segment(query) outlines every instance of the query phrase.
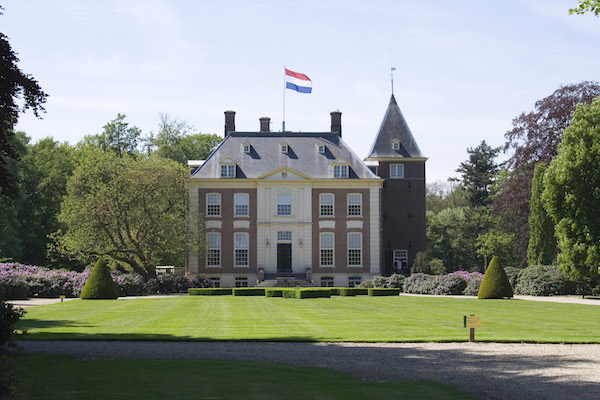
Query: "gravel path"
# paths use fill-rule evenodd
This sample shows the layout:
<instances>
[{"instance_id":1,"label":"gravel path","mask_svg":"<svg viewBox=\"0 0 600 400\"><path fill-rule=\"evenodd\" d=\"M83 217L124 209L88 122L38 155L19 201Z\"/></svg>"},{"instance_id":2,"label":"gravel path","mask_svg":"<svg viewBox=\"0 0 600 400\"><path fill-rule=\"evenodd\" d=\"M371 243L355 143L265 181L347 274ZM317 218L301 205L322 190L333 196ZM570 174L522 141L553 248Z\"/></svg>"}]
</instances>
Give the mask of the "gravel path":
<instances>
[{"instance_id":1,"label":"gravel path","mask_svg":"<svg viewBox=\"0 0 600 400\"><path fill-rule=\"evenodd\" d=\"M19 346L26 352L44 352L72 355L82 359L190 358L259 361L318 367L347 372L366 380L426 380L435 381L452 386L483 399L526 399L595 400L600 399L600 345L518 344L486 343L404 343L400 344L360 343L299 343L245 342L142 342L116 341L18 341Z\"/></svg>"}]
</instances>

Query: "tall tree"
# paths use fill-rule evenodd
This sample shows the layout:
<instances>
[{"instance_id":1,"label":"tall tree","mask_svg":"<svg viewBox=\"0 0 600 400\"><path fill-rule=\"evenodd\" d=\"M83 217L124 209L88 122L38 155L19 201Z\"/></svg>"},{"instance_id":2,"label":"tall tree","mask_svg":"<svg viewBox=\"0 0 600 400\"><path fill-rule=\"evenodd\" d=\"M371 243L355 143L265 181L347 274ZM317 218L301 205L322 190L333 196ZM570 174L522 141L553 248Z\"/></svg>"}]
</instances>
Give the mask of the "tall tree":
<instances>
[{"instance_id":1,"label":"tall tree","mask_svg":"<svg viewBox=\"0 0 600 400\"><path fill-rule=\"evenodd\" d=\"M544 174L547 166L543 163L538 163L535 168L532 184L532 192L530 204L530 213L529 220L530 234L527 257L528 256L528 265L550 265L555 261L557 254L556 239L554 233L554 223L547 213L541 198L544 187Z\"/></svg>"},{"instance_id":2,"label":"tall tree","mask_svg":"<svg viewBox=\"0 0 600 400\"><path fill-rule=\"evenodd\" d=\"M151 136L147 140L154 149L154 154L164 158L170 159L186 165L188 160L202 160L208 158L212 151L222 140L220 136L212 134L205 134L195 133L195 128L183 122L176 119L172 119L168 114L160 114L159 130L156 136Z\"/></svg>"},{"instance_id":3,"label":"tall tree","mask_svg":"<svg viewBox=\"0 0 600 400\"><path fill-rule=\"evenodd\" d=\"M527 263L527 252L529 240L529 228L528 221L530 209L529 204L531 197L531 182L536 162L543 162L548 164L555 155L557 146L561 139L562 133L569 123L573 112L577 104L590 104L594 98L600 95L600 84L596 82L585 82L562 86L549 96L536 102L534 111L527 113L523 113L513 120L513 129L504 134L507 140L504 151L515 151L508 161L510 176L505 180L492 204L494 216L500 218L502 230L508 233L514 233L517 238L517 250L522 267Z\"/></svg>"},{"instance_id":4,"label":"tall tree","mask_svg":"<svg viewBox=\"0 0 600 400\"><path fill-rule=\"evenodd\" d=\"M132 156L138 154L138 146L141 136L141 129L135 126L129 126L129 122L125 122L126 115L118 113L117 117L103 126L103 132L99 134L85 137L84 144L88 144L99 148L104 151L112 151L120 157L127 155Z\"/></svg>"},{"instance_id":5,"label":"tall tree","mask_svg":"<svg viewBox=\"0 0 600 400\"><path fill-rule=\"evenodd\" d=\"M486 206L490 204L492 195L490 189L494 181L496 175L501 168L495 161L502 147L493 148L487 144L484 139L477 147L467 149L469 156L468 160L462 162L456 171L462 174L461 182L467 197L472 206Z\"/></svg>"},{"instance_id":6,"label":"tall tree","mask_svg":"<svg viewBox=\"0 0 600 400\"><path fill-rule=\"evenodd\" d=\"M579 278L598 275L600 262L600 210L600 171L598 167L600 163L600 97L590 105L581 105L577 107L570 125L564 132L562 141L558 148L558 154L550 164L546 175L543 199L549 214L555 222L559 247L561 251L558 261L563 270L571 276Z\"/></svg>"},{"instance_id":7,"label":"tall tree","mask_svg":"<svg viewBox=\"0 0 600 400\"><path fill-rule=\"evenodd\" d=\"M186 244L191 244L185 221L186 207L185 180L188 174L184 167L172 161L151 157L140 157L136 160L128 156L120 158L110 153L96 151L88 156L77 168L67 184L67 194L62 206L61 219L69 228L59 240L60 245L68 253L76 254L83 259L92 256L107 256L130 267L134 271L148 279L155 276L155 265L162 263L183 264Z\"/></svg>"},{"instance_id":8,"label":"tall tree","mask_svg":"<svg viewBox=\"0 0 600 400\"><path fill-rule=\"evenodd\" d=\"M0 32L0 196L16 198L18 194L17 177L8 169L8 159L18 159L18 154L11 145L11 139L14 135L13 130L18 118L19 112L31 109L36 117L40 118L40 113L45 112L43 105L46 101L47 96L32 76L24 73L16 66L19 61L16 53L12 50L7 37ZM0 16L3 10L0 6Z\"/></svg>"}]
</instances>

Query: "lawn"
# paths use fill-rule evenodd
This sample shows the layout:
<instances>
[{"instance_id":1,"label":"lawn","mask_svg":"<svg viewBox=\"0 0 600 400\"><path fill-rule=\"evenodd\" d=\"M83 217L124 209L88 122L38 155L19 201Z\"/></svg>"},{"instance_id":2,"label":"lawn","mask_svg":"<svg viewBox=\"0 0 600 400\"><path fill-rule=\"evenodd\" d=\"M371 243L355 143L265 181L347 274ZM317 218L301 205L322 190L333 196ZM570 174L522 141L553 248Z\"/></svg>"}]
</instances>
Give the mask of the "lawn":
<instances>
[{"instance_id":1,"label":"lawn","mask_svg":"<svg viewBox=\"0 0 600 400\"><path fill-rule=\"evenodd\" d=\"M254 362L202 360L105 360L83 361L67 356L56 356L36 354L17 358L18 370L21 381L18 391L21 398L34 399L90 400L123 399L281 399L291 400L322 399L334 400L371 399L422 399L465 400L474 398L455 389L432 382L366 382L347 374L323 369Z\"/></svg>"},{"instance_id":2,"label":"lawn","mask_svg":"<svg viewBox=\"0 0 600 400\"><path fill-rule=\"evenodd\" d=\"M475 314L482 317L482 327L476 330L476 340L489 341L570 343L600 343L600 309L596 306L572 304L546 303L521 300L480 300L467 298L393 296L389 297L372 297L366 296L348 297L336 296L329 299L292 299L257 297L211 296L178 296L164 298L73 301L31 308L16 327L29 331L23 339L43 339L180 340L234 340L301 341L411 342L420 341L468 341L468 329L463 328L463 315Z\"/></svg>"}]
</instances>

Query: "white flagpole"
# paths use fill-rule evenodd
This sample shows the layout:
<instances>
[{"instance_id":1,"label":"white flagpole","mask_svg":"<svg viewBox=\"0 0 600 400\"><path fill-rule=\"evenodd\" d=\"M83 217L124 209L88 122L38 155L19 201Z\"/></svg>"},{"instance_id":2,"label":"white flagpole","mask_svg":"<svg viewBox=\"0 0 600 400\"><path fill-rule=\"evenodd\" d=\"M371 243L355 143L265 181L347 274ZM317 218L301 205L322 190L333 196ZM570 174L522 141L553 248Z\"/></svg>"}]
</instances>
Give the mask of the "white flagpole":
<instances>
[{"instance_id":1,"label":"white flagpole","mask_svg":"<svg viewBox=\"0 0 600 400\"><path fill-rule=\"evenodd\" d=\"M283 113L282 132L285 132L285 102L286 84L286 80L285 65L284 67L284 76L283 95Z\"/></svg>"}]
</instances>

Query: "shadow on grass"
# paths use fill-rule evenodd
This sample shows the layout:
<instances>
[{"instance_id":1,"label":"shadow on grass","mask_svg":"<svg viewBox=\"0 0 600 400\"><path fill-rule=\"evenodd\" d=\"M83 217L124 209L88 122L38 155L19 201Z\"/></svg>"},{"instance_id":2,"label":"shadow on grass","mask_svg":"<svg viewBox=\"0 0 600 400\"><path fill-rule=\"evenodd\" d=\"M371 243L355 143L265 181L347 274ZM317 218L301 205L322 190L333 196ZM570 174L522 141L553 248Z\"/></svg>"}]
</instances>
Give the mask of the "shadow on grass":
<instances>
[{"instance_id":1,"label":"shadow on grass","mask_svg":"<svg viewBox=\"0 0 600 400\"><path fill-rule=\"evenodd\" d=\"M599 346L561 346L508 344L454 343L429 345L419 344L366 344L263 342L227 342L169 341L169 335L147 335L144 341L128 341L127 336L109 335L110 342L104 345L93 341L20 341L19 345L27 352L46 352L92 359L173 359L177 358L255 361L317 367L346 372L367 380L424 380L438 382L485 399L536 398L585 399L597 399L598 378L577 372L593 370ZM307 338L289 338L303 341ZM535 347L541 347L544 351L537 351Z\"/></svg>"}]
</instances>

